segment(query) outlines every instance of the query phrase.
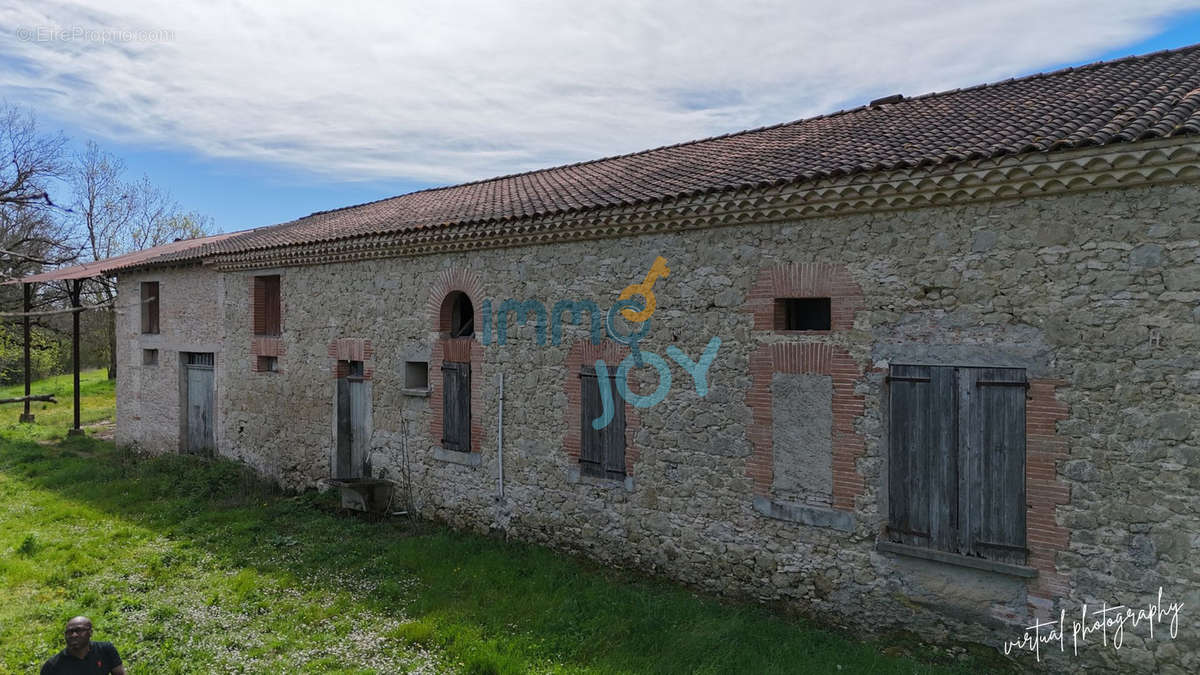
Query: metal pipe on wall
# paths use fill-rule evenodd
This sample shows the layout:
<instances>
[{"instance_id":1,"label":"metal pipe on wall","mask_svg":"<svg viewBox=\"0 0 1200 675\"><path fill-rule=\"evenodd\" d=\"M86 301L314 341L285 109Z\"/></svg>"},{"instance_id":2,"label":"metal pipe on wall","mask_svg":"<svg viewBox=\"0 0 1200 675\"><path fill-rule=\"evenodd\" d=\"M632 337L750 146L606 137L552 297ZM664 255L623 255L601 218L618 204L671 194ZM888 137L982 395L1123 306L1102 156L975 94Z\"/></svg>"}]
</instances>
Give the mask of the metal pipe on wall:
<instances>
[{"instance_id":1,"label":"metal pipe on wall","mask_svg":"<svg viewBox=\"0 0 1200 675\"><path fill-rule=\"evenodd\" d=\"M504 372L499 373L499 394L498 437L498 463L499 467L498 476L499 499L503 500L505 495L504 490L503 434L504 398Z\"/></svg>"}]
</instances>

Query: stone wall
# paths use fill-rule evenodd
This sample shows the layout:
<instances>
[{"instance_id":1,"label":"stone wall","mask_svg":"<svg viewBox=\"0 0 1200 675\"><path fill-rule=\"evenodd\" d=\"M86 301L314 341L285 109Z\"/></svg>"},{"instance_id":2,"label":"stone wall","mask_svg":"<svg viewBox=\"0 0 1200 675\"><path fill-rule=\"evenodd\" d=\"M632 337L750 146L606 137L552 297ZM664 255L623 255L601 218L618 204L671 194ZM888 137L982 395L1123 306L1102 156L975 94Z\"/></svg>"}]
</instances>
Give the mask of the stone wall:
<instances>
[{"instance_id":1,"label":"stone wall","mask_svg":"<svg viewBox=\"0 0 1200 675\"><path fill-rule=\"evenodd\" d=\"M713 229L701 231L256 272L282 274L283 330L278 373L254 372L247 273L210 274L224 290L219 449L296 488L314 486L330 475L336 365L327 347L339 339L371 341L372 466L378 475L399 479L403 455L409 458L416 508L425 515L478 531L497 530L611 563L642 567L717 593L788 602L827 621L871 630L902 626L930 639L965 639L998 646L1019 638L1033 615L1053 616L1102 602L1145 607L1162 586L1164 600L1184 603L1176 639L1127 625L1122 650L1101 646L1093 635L1076 656L1042 649L1042 659L1056 669L1098 664L1132 670L1184 673L1200 669L1200 570L1187 560L1200 550L1200 453L1195 427L1200 391L1200 187L1186 184ZM875 545L887 520L887 365L912 362L1023 367L1033 383L1027 405L1027 477L1031 579L878 551ZM637 421L628 445L636 454L624 482L581 477L571 446L572 364L589 337L588 320L566 327L558 344L510 318L506 343L472 346L473 418L480 438L467 455L441 452L433 421L442 373L430 370L431 394L404 390L405 361L440 361L444 332L435 313L450 286L470 287L479 322L484 300L539 300L548 311L558 302L592 300L606 313L624 287L640 282L658 255L667 259L671 273L653 286L658 306L640 350L661 357L672 377L665 400L628 413ZM768 313L772 289L819 288L836 298L831 331L779 331ZM136 383L120 388L120 438L148 443L160 418L170 427L170 402L144 396L151 387L143 371L129 368ZM792 429L762 423L819 391L832 391L833 401L808 425ZM715 336L721 341L701 397L688 373L666 354L672 346L696 362ZM504 374L504 500L498 498L498 375ZM654 367L636 368L632 390L647 396L661 381ZM813 476L775 470L788 457L821 463ZM772 452L772 444L815 439L822 448Z\"/></svg>"},{"instance_id":2,"label":"stone wall","mask_svg":"<svg viewBox=\"0 0 1200 675\"><path fill-rule=\"evenodd\" d=\"M216 404L217 415L216 440L219 448L223 443L220 418L228 408L221 383L226 379L224 352L225 325L223 318L225 278L211 271L195 266L157 270L135 275L121 275L118 285L119 309L116 320L118 369L117 394L117 443L136 444L144 450L156 452L175 452L181 448L182 370L183 354L187 352L213 353L215 358ZM159 282L159 334L142 334L141 329L140 282ZM144 350L157 350L157 365L144 364Z\"/></svg>"}]
</instances>

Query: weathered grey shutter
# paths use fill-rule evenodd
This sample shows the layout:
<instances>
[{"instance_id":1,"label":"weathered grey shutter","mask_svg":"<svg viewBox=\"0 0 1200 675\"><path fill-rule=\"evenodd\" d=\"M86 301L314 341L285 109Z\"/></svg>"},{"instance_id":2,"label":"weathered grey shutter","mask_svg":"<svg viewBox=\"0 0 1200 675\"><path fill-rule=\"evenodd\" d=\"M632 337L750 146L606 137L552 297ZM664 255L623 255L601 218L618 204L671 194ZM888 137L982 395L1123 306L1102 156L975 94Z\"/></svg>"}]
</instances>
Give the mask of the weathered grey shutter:
<instances>
[{"instance_id":1,"label":"weathered grey shutter","mask_svg":"<svg viewBox=\"0 0 1200 675\"><path fill-rule=\"evenodd\" d=\"M592 421L600 417L602 413L602 404L597 377L593 367L584 367L580 374L581 398L581 431L580 464L581 473L596 476L604 476L604 457L603 430L598 431L593 428Z\"/></svg>"},{"instance_id":2,"label":"weathered grey shutter","mask_svg":"<svg viewBox=\"0 0 1200 675\"><path fill-rule=\"evenodd\" d=\"M348 479L354 477L352 473L352 445L351 384L345 376L337 379L337 454L335 474L335 478L342 479Z\"/></svg>"},{"instance_id":3,"label":"weathered grey shutter","mask_svg":"<svg viewBox=\"0 0 1200 675\"><path fill-rule=\"evenodd\" d=\"M892 540L911 545L950 550L955 548L954 535L957 525L957 493L956 418L954 369L947 367L893 365L889 377L889 534Z\"/></svg>"},{"instance_id":4,"label":"weathered grey shutter","mask_svg":"<svg viewBox=\"0 0 1200 675\"><path fill-rule=\"evenodd\" d=\"M613 391L613 376L609 375L608 382L600 383L593 367L583 367L580 374L581 392L581 452L580 456L581 472L588 475L619 479L625 477L625 441L626 419L624 406L618 398L613 400L614 412L612 420L603 429L595 430L591 422L603 415L603 404L600 391L601 386L610 387L609 392Z\"/></svg>"},{"instance_id":5,"label":"weathered grey shutter","mask_svg":"<svg viewBox=\"0 0 1200 675\"><path fill-rule=\"evenodd\" d=\"M625 442L626 424L625 406L623 401L614 394L613 399L613 406L614 414L610 424L601 431L601 444L603 448L605 476L609 478L620 479L625 478L625 456L626 446ZM614 378L610 374L609 381L603 386L609 386L611 391L615 390Z\"/></svg>"},{"instance_id":6,"label":"weathered grey shutter","mask_svg":"<svg viewBox=\"0 0 1200 675\"><path fill-rule=\"evenodd\" d=\"M370 403L368 398L363 361L352 361L346 381L349 387L350 429L351 443L350 447L351 469L351 477L370 477L370 468L368 462L370 436L367 425L368 412Z\"/></svg>"},{"instance_id":7,"label":"weathered grey shutter","mask_svg":"<svg viewBox=\"0 0 1200 675\"><path fill-rule=\"evenodd\" d=\"M442 366L443 374L443 447L448 450L466 452L470 451L470 421L471 417L470 402L470 363L444 362Z\"/></svg>"},{"instance_id":8,"label":"weathered grey shutter","mask_svg":"<svg viewBox=\"0 0 1200 675\"><path fill-rule=\"evenodd\" d=\"M1026 382L1024 369L1002 368L960 368L960 390L969 401L965 414L969 419L963 452L967 465L960 483L970 496L965 501L963 534L968 553L999 561L1023 565L1026 561L1025 436L1025 410Z\"/></svg>"}]
</instances>

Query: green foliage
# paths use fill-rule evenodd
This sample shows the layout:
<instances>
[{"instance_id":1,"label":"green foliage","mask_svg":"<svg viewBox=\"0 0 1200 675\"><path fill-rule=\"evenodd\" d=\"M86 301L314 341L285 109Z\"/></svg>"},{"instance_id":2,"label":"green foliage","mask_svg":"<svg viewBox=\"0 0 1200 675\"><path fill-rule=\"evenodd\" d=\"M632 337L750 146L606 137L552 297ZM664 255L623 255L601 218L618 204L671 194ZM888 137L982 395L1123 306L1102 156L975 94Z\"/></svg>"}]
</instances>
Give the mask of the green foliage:
<instances>
[{"instance_id":1,"label":"green foliage","mask_svg":"<svg viewBox=\"0 0 1200 675\"><path fill-rule=\"evenodd\" d=\"M7 439L42 440L63 438L73 423L73 374L52 377L32 383L31 390L33 394L53 394L59 403L35 402L31 403L31 411L35 416L37 424L23 424L18 421L24 405L17 403L0 405L0 436ZM85 426L115 418L115 382L107 379L105 371L95 370L81 373L81 425ZM6 398L23 396L23 385L13 385L0 388L0 397Z\"/></svg>"},{"instance_id":2,"label":"green foliage","mask_svg":"<svg viewBox=\"0 0 1200 675\"><path fill-rule=\"evenodd\" d=\"M79 613L93 617L97 639L114 641L135 672L174 673L223 672L394 673L418 669L466 673L778 673L821 672L884 673L996 671L1003 663L981 654L943 668L881 653L882 648L806 622L776 616L757 606L729 606L667 583L573 559L537 546L480 537L417 521L397 520L374 523L336 513L328 496L283 494L235 463L177 455L135 456L89 436L52 444L39 443L52 429L13 435L22 428L0 429L0 596L0 672L32 672L60 646L63 620Z\"/></svg>"},{"instance_id":3,"label":"green foliage","mask_svg":"<svg viewBox=\"0 0 1200 675\"><path fill-rule=\"evenodd\" d=\"M41 379L51 375L65 372L70 366L70 345L62 338L48 331L35 327L31 331L31 369L34 379ZM0 385L10 385L24 382L24 353L22 328L18 322L8 321L0 325Z\"/></svg>"}]
</instances>

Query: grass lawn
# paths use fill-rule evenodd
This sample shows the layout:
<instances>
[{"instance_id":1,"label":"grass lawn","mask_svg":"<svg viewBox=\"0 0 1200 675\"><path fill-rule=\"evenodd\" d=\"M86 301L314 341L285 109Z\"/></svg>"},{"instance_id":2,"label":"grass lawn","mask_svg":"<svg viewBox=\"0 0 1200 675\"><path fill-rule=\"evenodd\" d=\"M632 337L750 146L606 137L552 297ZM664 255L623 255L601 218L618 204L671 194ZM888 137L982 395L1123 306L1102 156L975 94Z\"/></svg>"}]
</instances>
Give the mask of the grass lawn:
<instances>
[{"instance_id":1,"label":"grass lawn","mask_svg":"<svg viewBox=\"0 0 1200 675\"><path fill-rule=\"evenodd\" d=\"M32 402L30 412L34 414L36 423L32 425L18 423L19 416L23 410L23 404L17 403L4 404L0 409L0 434L5 439L45 440L63 438L73 425L73 375L65 374L36 381L31 384L31 395L53 394L58 403ZM108 380L106 370L100 369L81 372L81 427L115 418L115 381ZM24 396L23 384L0 388L0 399Z\"/></svg>"},{"instance_id":2,"label":"grass lawn","mask_svg":"<svg viewBox=\"0 0 1200 675\"><path fill-rule=\"evenodd\" d=\"M237 465L178 456L135 457L93 437L61 438L70 423L70 378L38 383L35 393L66 386L58 406L35 406L37 425L17 425L20 405L7 404L0 415L0 673L31 673L61 647L64 620L81 612L94 618L96 639L114 641L133 673L386 673L409 672L518 673L964 673L996 670L1004 664L985 650L958 661L939 651L943 665L913 662L878 644L861 641L752 606L727 605L661 581L567 557L539 547L455 532L435 524L401 519L376 524L336 513L330 496L280 494ZM83 418L92 422L113 414L112 387L100 372L87 374Z\"/></svg>"}]
</instances>

